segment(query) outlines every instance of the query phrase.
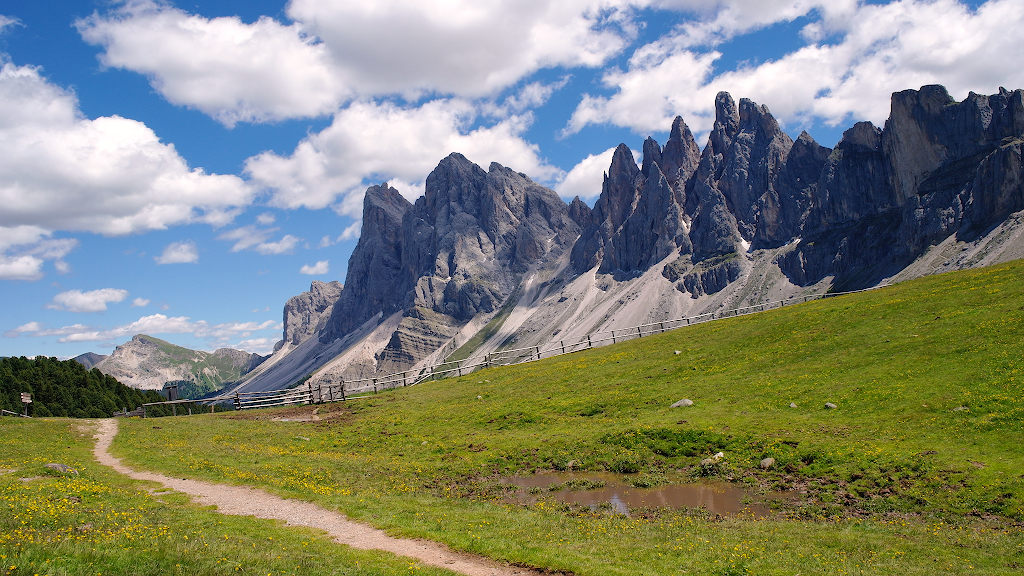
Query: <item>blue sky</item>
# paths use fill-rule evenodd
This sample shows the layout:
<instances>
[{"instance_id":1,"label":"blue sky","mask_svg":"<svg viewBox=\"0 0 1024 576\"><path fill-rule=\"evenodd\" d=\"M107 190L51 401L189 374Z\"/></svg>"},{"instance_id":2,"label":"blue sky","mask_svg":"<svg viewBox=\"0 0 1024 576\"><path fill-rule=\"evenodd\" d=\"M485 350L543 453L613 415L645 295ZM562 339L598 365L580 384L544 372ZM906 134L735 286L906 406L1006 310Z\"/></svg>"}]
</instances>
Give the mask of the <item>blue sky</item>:
<instances>
[{"instance_id":1,"label":"blue sky","mask_svg":"<svg viewBox=\"0 0 1024 576\"><path fill-rule=\"evenodd\" d=\"M426 174L447 154L457 150L485 168L492 160L526 173L570 199L576 194L593 203L613 148L622 141L638 150L648 134L663 143L674 115L682 115L702 144L713 121L713 96L721 89L768 106L793 138L803 129L830 147L855 120L885 121L891 91L943 83L955 98L1024 86L1024 4L1021 0L860 2L853 0L380 0L204 1L6 0L0 11L0 355L72 357L88 351L106 353L141 331L196 350L234 347L266 354L280 336L281 306L316 280L344 280L348 258L357 240L362 194L368 185L388 181L412 200L421 193Z\"/></svg>"}]
</instances>

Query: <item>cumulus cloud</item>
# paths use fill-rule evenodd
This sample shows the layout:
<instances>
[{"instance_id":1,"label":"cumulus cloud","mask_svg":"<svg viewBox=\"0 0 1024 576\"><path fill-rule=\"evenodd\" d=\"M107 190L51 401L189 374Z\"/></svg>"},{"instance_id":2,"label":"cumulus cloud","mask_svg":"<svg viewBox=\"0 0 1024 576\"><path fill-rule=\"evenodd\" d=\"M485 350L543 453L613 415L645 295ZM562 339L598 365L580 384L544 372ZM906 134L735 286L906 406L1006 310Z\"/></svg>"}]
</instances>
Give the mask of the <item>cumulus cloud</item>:
<instances>
[{"instance_id":1,"label":"cumulus cloud","mask_svg":"<svg viewBox=\"0 0 1024 576\"><path fill-rule=\"evenodd\" d=\"M275 345L279 339L273 338L256 338L243 340L235 344L229 344L226 347L247 352L265 355L272 353Z\"/></svg>"},{"instance_id":2,"label":"cumulus cloud","mask_svg":"<svg viewBox=\"0 0 1024 576\"><path fill-rule=\"evenodd\" d=\"M422 192L422 182L439 160L453 151L459 152L486 168L492 160L542 180L555 181L562 173L541 158L537 146L527 142L521 137L532 119L529 115L512 116L495 124L471 129L477 113L476 107L468 101L456 99L438 99L416 107L403 107L391 102L357 102L338 113L329 127L302 140L290 156L280 156L272 152L265 152L246 161L245 171L255 182L272 190L271 204L279 207L320 209L337 202L335 209L340 213L355 217L361 215L362 194L367 182L387 180L416 183L410 186L412 193Z\"/></svg>"},{"instance_id":3,"label":"cumulus cloud","mask_svg":"<svg viewBox=\"0 0 1024 576\"><path fill-rule=\"evenodd\" d=\"M153 259L159 264L196 263L199 259L199 254L196 245L191 241L173 242L165 247L161 254Z\"/></svg>"},{"instance_id":4,"label":"cumulus cloud","mask_svg":"<svg viewBox=\"0 0 1024 576\"><path fill-rule=\"evenodd\" d=\"M392 0L371 3L295 0L288 4L287 15L296 22L287 25L266 17L247 24L236 17L204 18L154 0L129 0L106 14L95 14L76 23L82 38L105 49L100 58L104 65L147 74L153 87L172 103L196 108L230 126L240 121L255 122L328 114L350 99L399 94L413 100L428 92L474 97L494 94L543 67L599 66L621 51L636 36L637 24L632 20L631 2L624 0L504 0L484 3L468 0Z\"/></svg>"},{"instance_id":5,"label":"cumulus cloud","mask_svg":"<svg viewBox=\"0 0 1024 576\"><path fill-rule=\"evenodd\" d=\"M46 306L51 309L82 313L89 312L97 312L107 310L107 304L121 302L129 295L128 291L121 289L106 288L84 292L77 290L62 292L54 296L51 303Z\"/></svg>"},{"instance_id":6,"label":"cumulus cloud","mask_svg":"<svg viewBox=\"0 0 1024 576\"><path fill-rule=\"evenodd\" d=\"M300 274L311 275L321 275L329 273L329 260L323 260L321 261L317 261L315 265L303 265L300 269Z\"/></svg>"},{"instance_id":7,"label":"cumulus cloud","mask_svg":"<svg viewBox=\"0 0 1024 576\"><path fill-rule=\"evenodd\" d=\"M219 226L230 220L237 208L249 204L254 193L238 176L207 174L201 169L191 169L171 145L164 143L143 123L116 116L84 119L74 94L47 82L33 66L17 66L9 62L0 67L0 206L0 229L29 229L44 233L60 230L119 235L164 229L171 225L202 220Z\"/></svg>"},{"instance_id":8,"label":"cumulus cloud","mask_svg":"<svg viewBox=\"0 0 1024 576\"><path fill-rule=\"evenodd\" d=\"M611 163L615 149L614 147L596 155L589 155L570 170L565 177L556 187L557 193L564 199L571 199L577 195L583 200L592 200L601 194L604 177Z\"/></svg>"},{"instance_id":9,"label":"cumulus cloud","mask_svg":"<svg viewBox=\"0 0 1024 576\"><path fill-rule=\"evenodd\" d=\"M79 245L77 239L52 239L52 233L37 226L22 225L10 227L0 226L0 280L22 280L35 281L43 277L43 266L46 261L53 261L55 269L61 274L71 270L63 258Z\"/></svg>"},{"instance_id":10,"label":"cumulus cloud","mask_svg":"<svg viewBox=\"0 0 1024 576\"><path fill-rule=\"evenodd\" d=\"M272 255L291 253L302 239L291 235L286 235L276 242L269 242L268 239L278 228L263 229L253 225L249 225L224 232L217 237L221 240L235 241L231 251L235 252L250 249L264 255Z\"/></svg>"},{"instance_id":11,"label":"cumulus cloud","mask_svg":"<svg viewBox=\"0 0 1024 576\"><path fill-rule=\"evenodd\" d=\"M151 301L140 297L133 299L131 306L134 307L144 307L149 305Z\"/></svg>"},{"instance_id":12,"label":"cumulus cloud","mask_svg":"<svg viewBox=\"0 0 1024 576\"><path fill-rule=\"evenodd\" d=\"M10 338L17 337L22 334L38 332L44 328L40 322L30 322L5 332L2 336Z\"/></svg>"},{"instance_id":13,"label":"cumulus cloud","mask_svg":"<svg viewBox=\"0 0 1024 576\"><path fill-rule=\"evenodd\" d=\"M195 337L220 342L239 337L246 338L258 331L271 329L279 331L282 327L280 322L269 320L261 323L253 322L234 322L218 324L211 324L203 320L193 321L188 317L171 317L161 314L154 314L130 323L109 328L77 324L56 328L47 329L37 322L32 322L9 331L3 335L10 337L16 337L22 334L35 337L60 336L57 342L105 342L141 333L150 334L190 334Z\"/></svg>"},{"instance_id":14,"label":"cumulus cloud","mask_svg":"<svg viewBox=\"0 0 1024 576\"><path fill-rule=\"evenodd\" d=\"M131 0L105 16L95 14L76 23L84 40L105 48L100 60L106 66L131 70L148 76L153 87L172 103L195 108L232 127L237 122L259 122L320 115L333 111L349 92L344 76L331 60L326 46L305 34L299 24L284 25L266 16L251 24L244 23L237 17L203 18L151 0Z\"/></svg>"},{"instance_id":15,"label":"cumulus cloud","mask_svg":"<svg viewBox=\"0 0 1024 576\"><path fill-rule=\"evenodd\" d=\"M693 50L690 31L682 29L635 50L626 70L609 70L602 81L616 92L610 96L585 96L565 129L570 134L589 124L608 123L643 131L666 131L674 115L682 115L697 134L712 127L714 94L722 89L767 105L784 123L799 124L816 118L834 125L854 119L881 123L887 117L891 92L935 83L944 84L955 97L966 97L968 91L994 93L1001 86L1024 86L1024 68L1011 64L1024 58L1024 5L1015 0L990 0L975 10L953 0L904 0L882 5L860 4L830 11L818 6L824 15L803 29L807 45L776 60L715 75L714 64L721 54ZM832 43L819 43L825 38L839 38Z\"/></svg>"}]
</instances>

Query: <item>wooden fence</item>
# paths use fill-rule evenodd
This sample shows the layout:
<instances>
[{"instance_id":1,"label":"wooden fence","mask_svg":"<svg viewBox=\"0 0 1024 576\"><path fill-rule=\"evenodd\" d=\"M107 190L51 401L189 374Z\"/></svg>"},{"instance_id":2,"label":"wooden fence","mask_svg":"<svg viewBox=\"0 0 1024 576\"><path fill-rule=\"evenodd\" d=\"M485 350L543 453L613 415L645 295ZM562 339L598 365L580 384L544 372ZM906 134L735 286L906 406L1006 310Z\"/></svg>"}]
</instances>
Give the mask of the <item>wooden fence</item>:
<instances>
[{"instance_id":1,"label":"wooden fence","mask_svg":"<svg viewBox=\"0 0 1024 576\"><path fill-rule=\"evenodd\" d=\"M463 376L480 369L524 363L626 341L706 322L756 313L815 300L877 289L884 286L849 292L806 295L739 308L656 322L620 329L590 333L576 340L561 340L524 348L501 350L477 358L443 362L432 366L409 370L379 377L312 384L306 382L292 389L262 392L237 392L233 395L216 397L203 402L222 402L230 399L236 410L255 408L340 401L385 390L413 385L442 378ZM450 356L458 347L451 340L439 356Z\"/></svg>"}]
</instances>

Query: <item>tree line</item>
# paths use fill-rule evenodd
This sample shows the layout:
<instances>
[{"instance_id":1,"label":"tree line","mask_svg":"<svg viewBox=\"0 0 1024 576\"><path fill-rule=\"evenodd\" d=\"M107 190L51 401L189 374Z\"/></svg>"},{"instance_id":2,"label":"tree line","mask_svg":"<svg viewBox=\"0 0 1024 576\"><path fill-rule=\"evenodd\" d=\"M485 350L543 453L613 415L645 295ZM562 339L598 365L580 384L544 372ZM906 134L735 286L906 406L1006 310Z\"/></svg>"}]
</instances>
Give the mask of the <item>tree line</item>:
<instances>
[{"instance_id":1,"label":"tree line","mask_svg":"<svg viewBox=\"0 0 1024 576\"><path fill-rule=\"evenodd\" d=\"M90 371L76 361L42 357L31 359L23 357L0 358L0 409L22 413L21 392L32 393L32 402L27 410L30 416L49 417L100 418L109 417L115 412L126 408L130 410L147 403L163 401L163 397L158 392L138 390L127 386L94 368Z\"/></svg>"}]
</instances>

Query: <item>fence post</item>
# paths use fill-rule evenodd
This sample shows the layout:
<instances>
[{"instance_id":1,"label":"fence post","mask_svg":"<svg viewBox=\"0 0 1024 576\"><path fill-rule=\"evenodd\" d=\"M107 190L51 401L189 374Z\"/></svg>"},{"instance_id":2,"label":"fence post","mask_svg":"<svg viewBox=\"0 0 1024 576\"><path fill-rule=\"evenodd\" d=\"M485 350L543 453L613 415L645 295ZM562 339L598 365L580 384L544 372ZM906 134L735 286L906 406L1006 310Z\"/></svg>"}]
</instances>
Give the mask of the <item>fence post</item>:
<instances>
[{"instance_id":1,"label":"fence post","mask_svg":"<svg viewBox=\"0 0 1024 576\"><path fill-rule=\"evenodd\" d=\"M659 322L659 326L660 330L659 331L663 333L665 331L664 326L664 322L662 321L663 322Z\"/></svg>"},{"instance_id":2,"label":"fence post","mask_svg":"<svg viewBox=\"0 0 1024 576\"><path fill-rule=\"evenodd\" d=\"M374 394L378 393L377 392L377 379L373 377L372 381Z\"/></svg>"},{"instance_id":3,"label":"fence post","mask_svg":"<svg viewBox=\"0 0 1024 576\"><path fill-rule=\"evenodd\" d=\"M641 328L639 325L637 328L638 334L638 338L642 338L642 335Z\"/></svg>"},{"instance_id":4,"label":"fence post","mask_svg":"<svg viewBox=\"0 0 1024 576\"><path fill-rule=\"evenodd\" d=\"M347 400L345 394L345 382L342 378L340 385L340 389L343 402Z\"/></svg>"},{"instance_id":5,"label":"fence post","mask_svg":"<svg viewBox=\"0 0 1024 576\"><path fill-rule=\"evenodd\" d=\"M238 395L237 391L234 400L235 409L236 411L241 409L239 393Z\"/></svg>"},{"instance_id":6,"label":"fence post","mask_svg":"<svg viewBox=\"0 0 1024 576\"><path fill-rule=\"evenodd\" d=\"M614 345L616 343L615 332L614 330L611 330L611 334L613 343Z\"/></svg>"},{"instance_id":7,"label":"fence post","mask_svg":"<svg viewBox=\"0 0 1024 576\"><path fill-rule=\"evenodd\" d=\"M590 334L587 334L587 347L588 349L592 348L592 345L591 338Z\"/></svg>"},{"instance_id":8,"label":"fence post","mask_svg":"<svg viewBox=\"0 0 1024 576\"><path fill-rule=\"evenodd\" d=\"M562 355L566 354L565 353L565 349L564 340L560 340L561 352Z\"/></svg>"}]
</instances>

